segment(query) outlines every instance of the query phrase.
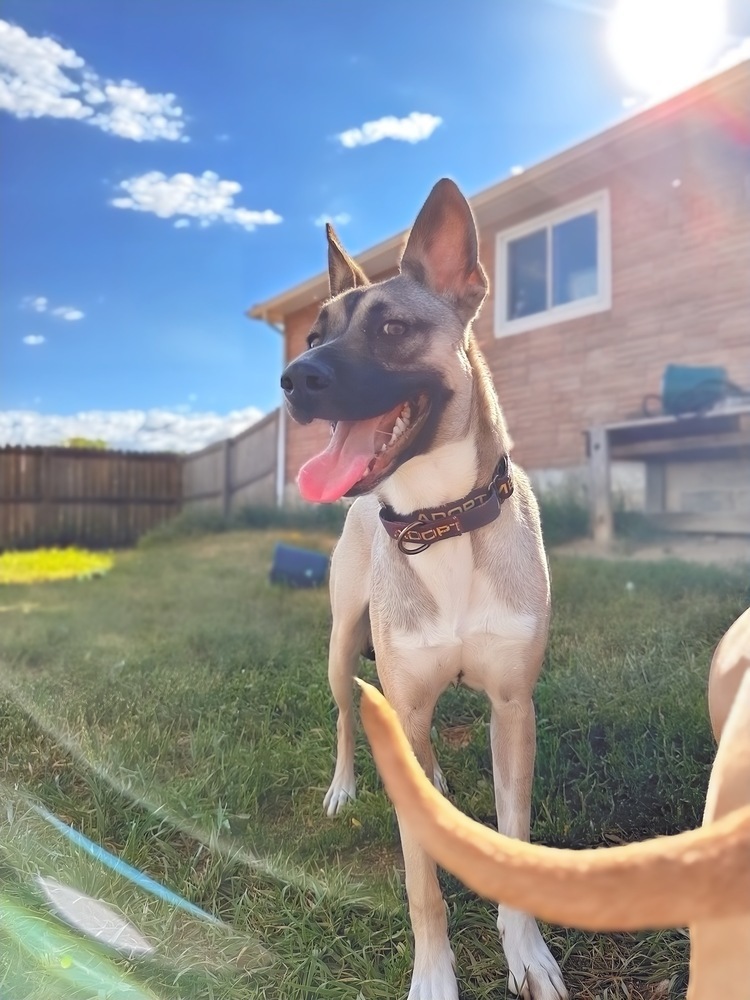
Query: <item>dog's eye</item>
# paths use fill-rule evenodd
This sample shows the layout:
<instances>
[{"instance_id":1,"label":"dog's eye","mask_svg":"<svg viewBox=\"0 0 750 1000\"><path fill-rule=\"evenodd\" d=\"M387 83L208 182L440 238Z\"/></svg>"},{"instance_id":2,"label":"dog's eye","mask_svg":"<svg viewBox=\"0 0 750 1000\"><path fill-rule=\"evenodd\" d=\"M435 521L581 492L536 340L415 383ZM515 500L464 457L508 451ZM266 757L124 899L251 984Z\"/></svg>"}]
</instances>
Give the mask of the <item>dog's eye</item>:
<instances>
[{"instance_id":1,"label":"dog's eye","mask_svg":"<svg viewBox=\"0 0 750 1000\"><path fill-rule=\"evenodd\" d=\"M311 349L319 345L322 341L320 334L316 332L311 332L308 336L307 341L307 345L309 349Z\"/></svg>"},{"instance_id":2,"label":"dog's eye","mask_svg":"<svg viewBox=\"0 0 750 1000\"><path fill-rule=\"evenodd\" d=\"M382 333L388 336L401 336L406 332L407 328L406 324L400 321L389 321L383 324L382 329Z\"/></svg>"}]
</instances>

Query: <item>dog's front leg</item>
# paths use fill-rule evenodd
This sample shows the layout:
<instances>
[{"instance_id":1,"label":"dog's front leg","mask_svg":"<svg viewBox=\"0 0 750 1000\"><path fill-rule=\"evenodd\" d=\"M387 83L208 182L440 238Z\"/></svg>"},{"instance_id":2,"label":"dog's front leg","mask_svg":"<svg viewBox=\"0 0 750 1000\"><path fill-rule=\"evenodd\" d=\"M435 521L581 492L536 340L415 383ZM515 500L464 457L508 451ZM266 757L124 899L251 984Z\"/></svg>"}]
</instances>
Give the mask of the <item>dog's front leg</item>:
<instances>
[{"instance_id":1,"label":"dog's front leg","mask_svg":"<svg viewBox=\"0 0 750 1000\"><path fill-rule=\"evenodd\" d=\"M530 692L520 696L516 691L511 699L492 692L491 739L496 806L499 831L509 836L528 841L530 836L530 812L536 738L534 708ZM535 919L530 915L501 904L498 909L498 928L509 969L509 989L527 1000L566 1000L567 994L558 965L544 942Z\"/></svg>"},{"instance_id":2,"label":"dog's front leg","mask_svg":"<svg viewBox=\"0 0 750 1000\"><path fill-rule=\"evenodd\" d=\"M414 966L408 1000L459 1000L454 967L454 957L448 940L446 908L439 885L435 862L430 858L397 815L405 867L405 881L414 940ZM434 759L430 739L431 722L438 692L426 690L423 682L414 685L399 670L395 686L388 683L388 671L379 668L384 691L396 711L417 758L430 779L434 781Z\"/></svg>"},{"instance_id":3,"label":"dog's front leg","mask_svg":"<svg viewBox=\"0 0 750 1000\"><path fill-rule=\"evenodd\" d=\"M328 677L331 690L338 709L336 763L332 781L324 799L324 808L328 816L335 816L347 802L354 800L356 794L354 764L353 677L356 672L358 661L368 634L368 622L366 612L357 619L349 615L344 616L343 621L334 617L329 653Z\"/></svg>"},{"instance_id":4,"label":"dog's front leg","mask_svg":"<svg viewBox=\"0 0 750 1000\"><path fill-rule=\"evenodd\" d=\"M370 545L367 539L360 510L355 503L348 513L341 539L332 556L330 576L330 589L332 616L332 630L329 648L328 677L331 690L338 709L336 763L332 781L324 799L324 808L328 816L335 816L346 804L355 798L353 691L353 678L369 635Z\"/></svg>"}]
</instances>

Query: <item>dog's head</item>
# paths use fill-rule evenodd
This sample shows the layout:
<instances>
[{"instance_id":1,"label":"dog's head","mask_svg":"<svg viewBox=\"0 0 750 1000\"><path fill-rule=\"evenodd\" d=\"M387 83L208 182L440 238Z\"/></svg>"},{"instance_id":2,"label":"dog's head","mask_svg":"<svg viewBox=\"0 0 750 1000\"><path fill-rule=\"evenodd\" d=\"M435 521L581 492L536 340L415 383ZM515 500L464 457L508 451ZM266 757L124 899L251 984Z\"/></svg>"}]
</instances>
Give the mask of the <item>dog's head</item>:
<instances>
[{"instance_id":1,"label":"dog's head","mask_svg":"<svg viewBox=\"0 0 750 1000\"><path fill-rule=\"evenodd\" d=\"M281 379L291 417L303 424L319 418L332 424L332 438L327 448L304 465L299 475L299 489L306 500L325 502L369 492L407 461L446 438L446 415L457 395L463 400L460 413L453 413L449 425L465 430L468 417L467 393L458 393L470 376L466 352L469 325L487 293L487 280L478 259L476 227L468 204L454 182L444 179L435 184L410 233L397 276L373 285L341 246L331 226L327 226L330 299L324 304L307 340L309 349L287 367Z\"/></svg>"}]
</instances>

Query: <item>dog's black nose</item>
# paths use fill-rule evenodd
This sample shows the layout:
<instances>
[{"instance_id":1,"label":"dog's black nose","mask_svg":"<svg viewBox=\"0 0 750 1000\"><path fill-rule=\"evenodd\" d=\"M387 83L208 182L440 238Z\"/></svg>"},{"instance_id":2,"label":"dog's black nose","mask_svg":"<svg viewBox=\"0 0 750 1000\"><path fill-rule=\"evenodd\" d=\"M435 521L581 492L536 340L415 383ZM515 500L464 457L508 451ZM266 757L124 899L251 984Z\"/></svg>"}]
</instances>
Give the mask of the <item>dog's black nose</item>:
<instances>
[{"instance_id":1,"label":"dog's black nose","mask_svg":"<svg viewBox=\"0 0 750 1000\"><path fill-rule=\"evenodd\" d=\"M291 363L286 369L281 378L281 386L289 400L298 404L302 404L312 396L325 390L330 386L333 378L333 371L322 359L303 355Z\"/></svg>"}]
</instances>

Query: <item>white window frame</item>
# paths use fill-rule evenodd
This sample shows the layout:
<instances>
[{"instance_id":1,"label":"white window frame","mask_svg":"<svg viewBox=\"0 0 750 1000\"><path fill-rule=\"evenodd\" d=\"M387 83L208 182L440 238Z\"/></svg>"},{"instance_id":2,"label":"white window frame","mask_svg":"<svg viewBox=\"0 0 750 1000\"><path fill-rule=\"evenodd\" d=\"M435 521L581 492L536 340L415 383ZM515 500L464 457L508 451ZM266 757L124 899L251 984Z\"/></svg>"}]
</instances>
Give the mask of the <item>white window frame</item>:
<instances>
[{"instance_id":1,"label":"white window frame","mask_svg":"<svg viewBox=\"0 0 750 1000\"><path fill-rule=\"evenodd\" d=\"M609 191L605 189L498 233L496 239L496 260L495 337L512 335L611 309L611 232ZM545 309L537 313L511 320L507 320L508 272L508 246L510 242L541 229L551 231L551 227L592 211L596 211L597 225L597 294ZM547 280L550 281L550 260L552 240L547 238Z\"/></svg>"}]
</instances>

